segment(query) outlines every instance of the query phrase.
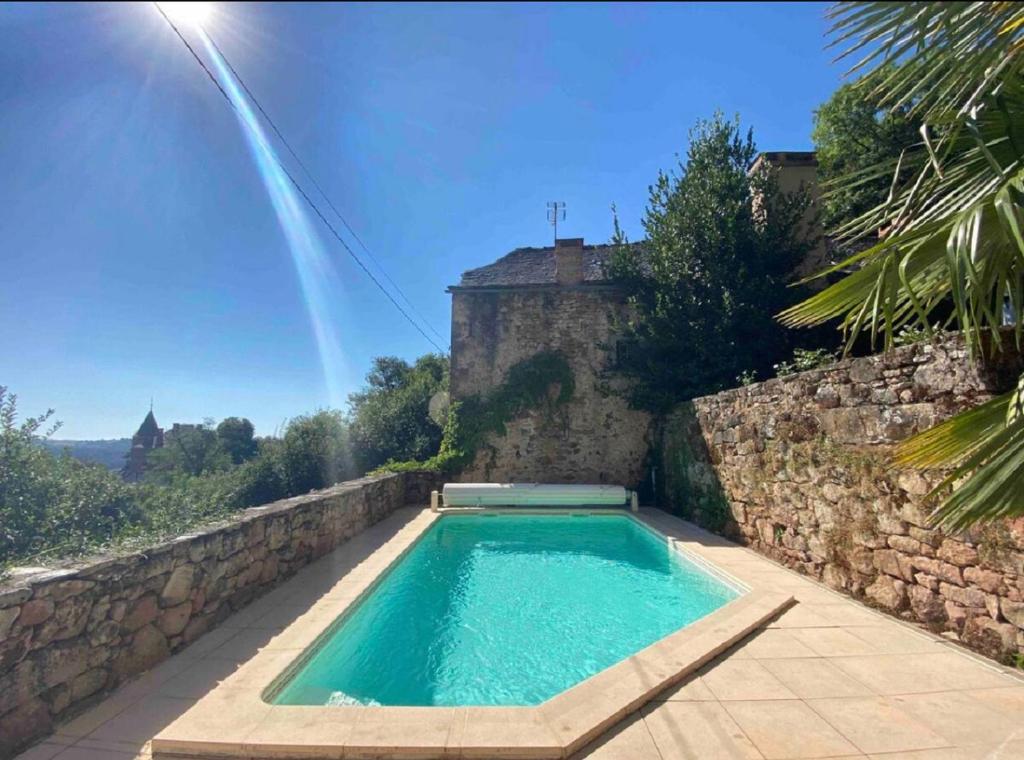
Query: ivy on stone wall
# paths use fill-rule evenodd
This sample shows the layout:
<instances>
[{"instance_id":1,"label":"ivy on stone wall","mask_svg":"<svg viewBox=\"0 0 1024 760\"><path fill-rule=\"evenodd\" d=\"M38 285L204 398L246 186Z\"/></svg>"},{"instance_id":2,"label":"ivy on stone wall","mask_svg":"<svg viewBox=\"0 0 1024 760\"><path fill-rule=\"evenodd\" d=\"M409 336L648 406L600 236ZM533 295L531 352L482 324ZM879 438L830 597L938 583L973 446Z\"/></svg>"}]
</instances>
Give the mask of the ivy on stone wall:
<instances>
[{"instance_id":1,"label":"ivy on stone wall","mask_svg":"<svg viewBox=\"0 0 1024 760\"><path fill-rule=\"evenodd\" d=\"M475 395L451 404L438 454L425 461L389 462L382 466L379 471L431 470L448 475L456 473L472 463L477 453L490 435L505 436L506 424L532 409L545 409L549 414L572 398L575 391L575 378L567 359L558 351L544 351L517 363L510 368L504 381L485 396Z\"/></svg>"},{"instance_id":2,"label":"ivy on stone wall","mask_svg":"<svg viewBox=\"0 0 1024 760\"><path fill-rule=\"evenodd\" d=\"M731 517L728 500L721 485L713 478L701 477L710 461L708 452L701 442L700 429L692 402L684 402L665 418L661 449L659 453L661 472L659 502L680 516L716 533L729 533ZM703 450L694 450L699 445Z\"/></svg>"}]
</instances>

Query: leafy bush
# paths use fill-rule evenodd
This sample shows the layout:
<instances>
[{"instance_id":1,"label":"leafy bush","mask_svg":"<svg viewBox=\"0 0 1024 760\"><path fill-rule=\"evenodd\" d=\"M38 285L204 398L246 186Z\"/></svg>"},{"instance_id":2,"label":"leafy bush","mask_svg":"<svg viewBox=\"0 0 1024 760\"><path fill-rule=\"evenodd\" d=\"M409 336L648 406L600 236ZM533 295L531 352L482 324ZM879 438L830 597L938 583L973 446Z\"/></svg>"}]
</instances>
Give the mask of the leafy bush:
<instances>
[{"instance_id":1,"label":"leafy bush","mask_svg":"<svg viewBox=\"0 0 1024 760\"><path fill-rule=\"evenodd\" d=\"M0 565L15 557L29 556L42 552L74 553L110 540L124 524L138 519L139 510L132 498L132 489L103 466L85 464L66 455L56 457L38 445L37 438L51 434L57 426L44 429L52 414L52 410L41 416L27 418L18 424L16 398L0 385Z\"/></svg>"},{"instance_id":2,"label":"leafy bush","mask_svg":"<svg viewBox=\"0 0 1024 760\"><path fill-rule=\"evenodd\" d=\"M355 476L356 472L352 462L347 428L342 413L332 410L322 410L310 415L304 415L291 420L285 430L278 453L281 459L281 465L289 495L294 495L325 487Z\"/></svg>"},{"instance_id":3,"label":"leafy bush","mask_svg":"<svg viewBox=\"0 0 1024 760\"><path fill-rule=\"evenodd\" d=\"M58 427L49 424L53 412L18 422L15 397L0 386L0 565L74 555L125 544L134 546L176 535L207 522L225 519L235 510L305 493L362 475L368 463L379 463L394 457L422 457L438 468L463 459L464 441L452 409L445 430L430 417L430 402L447 389L448 358L429 354L410 365L399 359L385 357L375 361L364 390L352 397L349 417L336 410L324 410L290 419L280 438L254 439L252 423L238 417L175 431L163 448L150 452L146 476L139 484L127 484L107 468L50 453L40 443ZM518 382L528 388L541 381L530 373L538 370L531 365L518 368ZM510 390L495 403L512 409L525 401ZM442 446L443 431L448 431L449 446ZM417 462L408 468L423 469Z\"/></svg>"},{"instance_id":4,"label":"leafy bush","mask_svg":"<svg viewBox=\"0 0 1024 760\"><path fill-rule=\"evenodd\" d=\"M254 436L254 426L247 418L230 417L221 421L216 428L216 435L221 447L231 459L233 464L238 465L253 458L258 453L258 446Z\"/></svg>"},{"instance_id":5,"label":"leafy bush","mask_svg":"<svg viewBox=\"0 0 1024 760\"><path fill-rule=\"evenodd\" d=\"M823 349L815 349L811 350L798 348L794 350L792 360L778 363L774 367L777 376L782 377L806 371L828 365L836 361L837 353Z\"/></svg>"},{"instance_id":6,"label":"leafy bush","mask_svg":"<svg viewBox=\"0 0 1024 760\"><path fill-rule=\"evenodd\" d=\"M740 386L748 386L757 382L757 372L750 370L744 370L737 376L736 381Z\"/></svg>"},{"instance_id":7,"label":"leafy bush","mask_svg":"<svg viewBox=\"0 0 1024 760\"><path fill-rule=\"evenodd\" d=\"M176 429L165 434L165 446L148 453L146 469L146 479L152 482L162 482L174 480L181 472L194 477L227 470L232 465L232 457L222 445L217 433L213 428L212 420L207 420L204 424L191 428Z\"/></svg>"},{"instance_id":8,"label":"leafy bush","mask_svg":"<svg viewBox=\"0 0 1024 760\"><path fill-rule=\"evenodd\" d=\"M437 354L428 354L416 360L413 365L394 357L380 357L375 359L364 389L350 396L349 422L353 459L359 471L371 470L390 460L420 460L428 458L438 452L442 436L442 425L433 419L430 411L431 401L448 390L448 358Z\"/></svg>"},{"instance_id":9,"label":"leafy bush","mask_svg":"<svg viewBox=\"0 0 1024 760\"><path fill-rule=\"evenodd\" d=\"M548 412L570 400L575 392L575 380L571 367L560 352L544 351L517 363L510 368L505 380L485 397L475 396L450 404L446 423L437 455L422 461L388 461L376 471L381 472L394 472L426 469L446 473L454 473L471 464L479 448L490 434L504 435L506 423L520 416L529 409L547 406ZM557 387L557 393L552 394L552 389Z\"/></svg>"}]
</instances>

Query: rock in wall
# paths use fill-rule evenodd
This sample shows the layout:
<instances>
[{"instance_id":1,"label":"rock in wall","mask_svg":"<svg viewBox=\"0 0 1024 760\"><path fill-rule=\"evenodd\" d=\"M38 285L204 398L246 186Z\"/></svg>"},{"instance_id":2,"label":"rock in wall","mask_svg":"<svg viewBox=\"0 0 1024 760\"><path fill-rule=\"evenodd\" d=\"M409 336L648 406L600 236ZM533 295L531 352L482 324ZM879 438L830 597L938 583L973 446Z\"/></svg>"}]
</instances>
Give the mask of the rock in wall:
<instances>
[{"instance_id":1,"label":"rock in wall","mask_svg":"<svg viewBox=\"0 0 1024 760\"><path fill-rule=\"evenodd\" d=\"M899 441L1009 388L1022 368L1020 356L1004 357L997 366L972 364L958 335L936 341L904 347L883 355L846 360L832 366L696 399L675 409L665 422L660 451L663 506L740 540L768 556L904 618L922 623L994 656L1024 651L1024 520L1000 522L952 535L931 526L924 497L941 479L941 473L894 469L890 453Z\"/></svg>"}]
</instances>

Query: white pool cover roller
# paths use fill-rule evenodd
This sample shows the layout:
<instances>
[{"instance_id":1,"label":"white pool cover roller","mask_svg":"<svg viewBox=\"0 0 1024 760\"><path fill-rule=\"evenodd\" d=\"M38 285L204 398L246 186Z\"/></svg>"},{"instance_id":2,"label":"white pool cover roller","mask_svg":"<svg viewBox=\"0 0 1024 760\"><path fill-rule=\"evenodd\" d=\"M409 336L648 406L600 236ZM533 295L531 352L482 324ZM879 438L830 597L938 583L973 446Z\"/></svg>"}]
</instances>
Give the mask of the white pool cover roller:
<instances>
[{"instance_id":1,"label":"white pool cover roller","mask_svg":"<svg viewBox=\"0 0 1024 760\"><path fill-rule=\"evenodd\" d=\"M443 486L443 499L445 507L550 506L625 506L629 500L629 495L625 487L612 485L541 484L531 483L448 483Z\"/></svg>"}]
</instances>

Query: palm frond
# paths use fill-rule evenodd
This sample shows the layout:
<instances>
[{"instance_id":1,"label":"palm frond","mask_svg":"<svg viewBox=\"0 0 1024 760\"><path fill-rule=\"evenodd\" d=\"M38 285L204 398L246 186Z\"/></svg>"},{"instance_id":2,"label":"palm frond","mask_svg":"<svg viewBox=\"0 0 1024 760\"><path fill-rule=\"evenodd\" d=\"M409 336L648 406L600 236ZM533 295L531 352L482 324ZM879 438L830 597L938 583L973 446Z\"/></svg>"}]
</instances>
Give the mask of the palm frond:
<instances>
[{"instance_id":1,"label":"palm frond","mask_svg":"<svg viewBox=\"0 0 1024 760\"><path fill-rule=\"evenodd\" d=\"M839 3L830 10L832 43L872 100L887 108L907 109L923 122L922 141L892 162L863 170L848 180L854 184L877 178L880 171L892 172L892 191L884 202L833 231L839 242L879 236L879 242L816 276L843 275L841 279L778 315L783 323L797 328L837 320L849 350L861 334L888 350L903 326L917 325L929 332L933 313L941 304L953 304L950 325L961 329L972 355L1009 349L1003 308L1011 311L1012 347L1021 351L1024 320L1024 4L1011 2ZM904 442L897 452L898 465L950 470L932 497L954 490L936 512L938 522L956 530L977 521L1024 514L1024 415L1020 411L1024 376L1017 391L988 401Z\"/></svg>"}]
</instances>

